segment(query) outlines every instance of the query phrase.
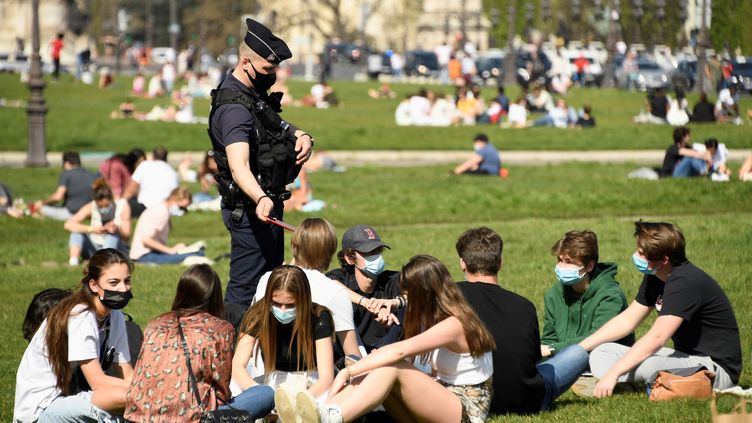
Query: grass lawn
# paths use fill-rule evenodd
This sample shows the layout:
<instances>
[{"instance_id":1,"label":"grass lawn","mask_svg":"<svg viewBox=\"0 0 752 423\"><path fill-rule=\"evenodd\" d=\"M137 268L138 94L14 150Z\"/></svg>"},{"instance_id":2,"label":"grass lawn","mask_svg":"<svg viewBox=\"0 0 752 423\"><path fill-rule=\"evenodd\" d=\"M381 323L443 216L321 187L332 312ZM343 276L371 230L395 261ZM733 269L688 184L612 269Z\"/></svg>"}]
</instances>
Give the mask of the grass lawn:
<instances>
[{"instance_id":1,"label":"grass lawn","mask_svg":"<svg viewBox=\"0 0 752 423\"><path fill-rule=\"evenodd\" d=\"M399 128L394 124L394 110L405 95L417 91L419 85L393 84L393 88L399 95L395 100L372 100L367 95L367 88L377 88L378 83L335 81L331 84L337 91L343 107L323 110L289 107L283 117L316 136L318 149L349 150L420 150L469 149L469 141L479 131L486 131L501 150L537 150L664 149L671 143L671 127L631 124L631 117L644 108L644 94L613 90L573 89L566 97L570 104L578 108L585 104L591 104L599 127L583 131L548 128L533 128L521 130L503 129L491 126L438 128L415 127ZM48 83L44 92L49 110L47 117L47 144L50 151L72 149L83 151L125 151L137 146L149 151L156 145L163 145L172 150L203 150L209 146L205 126L158 122L142 122L130 120L111 120L108 114L129 96L130 80L120 76L111 88L103 90L73 82L71 75L65 75L60 82ZM27 134L25 110L16 108L0 108L0 151L26 150ZM752 124L739 125L692 125L693 139L698 142L713 136L731 148L752 148ZM16 75L0 74L0 97L11 100L28 99L28 91ZM311 83L292 81L289 86L293 97L298 100L309 91ZM136 110L147 111L155 104L167 105L170 101L135 99ZM209 100L197 99L193 105L196 116L208 116ZM741 103L743 113L752 106L751 98L743 97ZM449 86L429 87L444 95L452 92ZM492 86L484 89L484 98L491 99L496 91ZM519 94L518 88L508 89L508 95L512 100ZM690 104L694 104L696 96L690 95Z\"/></svg>"},{"instance_id":2,"label":"grass lawn","mask_svg":"<svg viewBox=\"0 0 752 423\"><path fill-rule=\"evenodd\" d=\"M601 260L615 261L620 269L618 277L629 299L634 297L641 278L629 258L634 249L633 221L640 218L667 220L680 224L688 241L688 257L717 280L729 296L739 322L745 365L741 385L752 385L749 361L752 350L752 297L748 296L750 245L752 241L752 185L738 182L716 183L705 180L632 181L625 175L638 165L566 165L511 168L509 179L448 176L446 167L388 168L350 168L344 173L317 173L310 175L316 197L328 202L325 210L315 215L327 218L337 227L340 236L348 226L358 223L371 223L393 249L385 252L387 268L397 269L415 254L428 253L444 261L457 281L462 278L454 246L457 236L467 228L486 224L501 233L505 243L501 285L530 299L536 306L542 323L543 292L555 282L550 246L567 231L574 228L590 228L599 235ZM11 419L16 370L26 344L19 331L26 307L33 294L47 287L73 287L79 282L81 269L67 266L67 236L60 221L0 218L0 298L0 330L7 335L0 348L0 383L7 388L0 391L0 422ZM553 411L533 417L496 417L492 421L630 421L709 421L710 412L706 401L649 402L644 395L630 394L604 400L580 399L568 393L558 400ZM126 309L141 326L169 308L182 266L136 267L133 279L134 299ZM218 214L196 212L174 219L171 242L206 240L210 258L229 251L229 237ZM0 169L0 178L13 188L15 195L29 200L45 196L54 190L58 169ZM134 145L120 137L126 126L107 132L109 138L92 140L92 149ZM215 265L219 274L226 280L229 263L225 259ZM293 211L285 219L295 225L307 215ZM163 134L176 137L183 126L162 125L171 129ZM104 113L112 107L96 100ZM728 130L747 131L746 127L721 127ZM9 111L0 109L0 119L6 119ZM18 131L1 124L0 131ZM647 326L643 325L637 332L642 336ZM192 131L203 133L203 128L193 127ZM53 87L66 88L66 82ZM74 127L85 125L82 119ZM24 143L8 148L19 149ZM154 135L142 129L139 133Z\"/></svg>"}]
</instances>

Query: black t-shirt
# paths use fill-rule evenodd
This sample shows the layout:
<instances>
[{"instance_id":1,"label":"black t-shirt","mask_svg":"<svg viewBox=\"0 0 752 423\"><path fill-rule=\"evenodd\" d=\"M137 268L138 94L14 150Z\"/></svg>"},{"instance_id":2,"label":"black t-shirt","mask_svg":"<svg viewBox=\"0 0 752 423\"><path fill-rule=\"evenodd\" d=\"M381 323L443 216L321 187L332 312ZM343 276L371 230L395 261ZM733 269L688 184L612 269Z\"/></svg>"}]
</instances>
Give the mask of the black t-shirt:
<instances>
[{"instance_id":1,"label":"black t-shirt","mask_svg":"<svg viewBox=\"0 0 752 423\"><path fill-rule=\"evenodd\" d=\"M245 142L250 143L255 140L254 125L253 116L245 106L233 103L223 105L215 110L213 115L210 127L214 138L224 147L237 142ZM230 73L220 85L220 89L230 89L241 92L251 97L254 95L249 88L242 83Z\"/></svg>"},{"instance_id":2,"label":"black t-shirt","mask_svg":"<svg viewBox=\"0 0 752 423\"><path fill-rule=\"evenodd\" d=\"M672 177L674 169L681 158L682 158L679 153L679 147L677 144L673 144L667 148L664 157L663 164L661 170L661 177Z\"/></svg>"},{"instance_id":3,"label":"black t-shirt","mask_svg":"<svg viewBox=\"0 0 752 423\"><path fill-rule=\"evenodd\" d=\"M692 120L696 122L715 122L715 109L714 104L708 102L699 102L695 105L692 116Z\"/></svg>"},{"instance_id":4,"label":"black t-shirt","mask_svg":"<svg viewBox=\"0 0 752 423\"><path fill-rule=\"evenodd\" d=\"M298 365L297 343L293 337L292 332L295 323L294 321L286 325L278 323L277 327L276 354L275 369L283 371L301 371L310 370L306 367L304 362L300 363L300 368ZM327 338L331 338L333 331L332 316L328 310L323 310L318 317L314 317L312 321L314 338L316 340ZM314 345L314 355L316 352L315 343ZM292 348L289 347L292 343Z\"/></svg>"},{"instance_id":5,"label":"black t-shirt","mask_svg":"<svg viewBox=\"0 0 752 423\"><path fill-rule=\"evenodd\" d=\"M581 126L584 128L589 127L595 127L596 125L595 119L591 116L587 118L587 119L583 117L579 117L576 123L576 125Z\"/></svg>"},{"instance_id":6,"label":"black t-shirt","mask_svg":"<svg viewBox=\"0 0 752 423\"><path fill-rule=\"evenodd\" d=\"M58 186L63 186L66 188L63 205L71 214L75 214L79 210L86 204L92 200L92 187L93 183L99 176L81 167L77 167L63 172L59 177Z\"/></svg>"},{"instance_id":7,"label":"black t-shirt","mask_svg":"<svg viewBox=\"0 0 752 423\"><path fill-rule=\"evenodd\" d=\"M655 276L649 275L644 278L635 299L638 303L656 309L660 316L669 315L680 317L684 320L672 337L675 349L690 355L708 356L726 371L734 384L738 383L742 368L742 358L738 324L728 298L715 280L688 261L673 268L671 275L665 283Z\"/></svg>"},{"instance_id":8,"label":"black t-shirt","mask_svg":"<svg viewBox=\"0 0 752 423\"><path fill-rule=\"evenodd\" d=\"M341 282L354 292L367 298L388 299L393 299L400 295L399 278L399 273L395 271L384 270L378 277L373 292L367 293L361 291L356 281L354 271L348 272L342 269L334 269L325 275L331 279ZM353 304L353 319L362 340L367 347L372 347L382 338L387 334L388 327L376 321L372 313L357 304Z\"/></svg>"},{"instance_id":9,"label":"black t-shirt","mask_svg":"<svg viewBox=\"0 0 752 423\"><path fill-rule=\"evenodd\" d=\"M540 410L545 390L544 381L536 367L537 362L541 359L539 329L535 306L528 300L497 285L479 282L459 282L458 286L471 306L476 312L484 323L496 342L496 348L493 352L494 375L493 380L493 396L489 411L494 414L516 413L523 414L534 413Z\"/></svg>"},{"instance_id":10,"label":"black t-shirt","mask_svg":"<svg viewBox=\"0 0 752 423\"><path fill-rule=\"evenodd\" d=\"M666 119L667 113L668 99L664 96L654 96L650 101L651 114L659 118Z\"/></svg>"}]
</instances>

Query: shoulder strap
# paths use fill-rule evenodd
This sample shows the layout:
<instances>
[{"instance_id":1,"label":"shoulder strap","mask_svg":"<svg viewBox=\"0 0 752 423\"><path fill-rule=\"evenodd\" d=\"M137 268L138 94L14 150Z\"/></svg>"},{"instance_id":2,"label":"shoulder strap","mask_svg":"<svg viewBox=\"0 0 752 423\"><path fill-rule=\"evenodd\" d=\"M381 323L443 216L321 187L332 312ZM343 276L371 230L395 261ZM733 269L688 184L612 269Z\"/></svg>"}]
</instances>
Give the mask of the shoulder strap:
<instances>
[{"instance_id":1,"label":"shoulder strap","mask_svg":"<svg viewBox=\"0 0 752 423\"><path fill-rule=\"evenodd\" d=\"M180 321L176 314L178 332L181 339L182 346L184 353L186 361L189 377L194 394L196 400L200 409L202 413L205 408L205 404L201 401L196 380L195 376L192 370L189 351L182 328Z\"/></svg>"}]
</instances>

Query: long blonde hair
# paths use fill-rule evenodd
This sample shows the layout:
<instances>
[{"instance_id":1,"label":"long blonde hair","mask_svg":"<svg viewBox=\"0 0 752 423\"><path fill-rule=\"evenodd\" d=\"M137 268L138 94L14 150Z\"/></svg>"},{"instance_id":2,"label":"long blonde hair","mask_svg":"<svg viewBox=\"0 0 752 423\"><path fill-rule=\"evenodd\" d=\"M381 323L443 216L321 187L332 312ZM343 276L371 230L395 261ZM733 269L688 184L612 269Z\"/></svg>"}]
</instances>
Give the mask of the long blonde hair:
<instances>
[{"instance_id":1,"label":"long blonde hair","mask_svg":"<svg viewBox=\"0 0 752 423\"><path fill-rule=\"evenodd\" d=\"M493 350L496 346L493 338L475 312L466 301L444 264L434 257L426 255L419 255L413 257L400 271L400 284L402 291L406 293L408 300L408 304L404 321L404 334L405 340L422 332L448 317L454 316L460 321L463 327L465 337L473 357L478 357L484 353ZM421 356L421 361L427 363L430 353L426 353Z\"/></svg>"},{"instance_id":2,"label":"long blonde hair","mask_svg":"<svg viewBox=\"0 0 752 423\"><path fill-rule=\"evenodd\" d=\"M320 316L326 308L312 302L310 285L307 276L299 267L288 265L283 265L273 270L270 276L263 299L251 306L244 316L240 331L256 338L255 350L260 348L263 358L266 375L276 369L278 320L272 315L271 305L273 294L279 291L287 292L292 295L295 300L296 313L292 333L292 339L296 342L291 342L288 353L293 356L292 345L297 345L296 355L298 366L297 371L304 370L300 368L301 363L305 364L305 369L312 369L316 367L316 360L314 350L315 343L313 329L313 318ZM333 328L333 322L329 322Z\"/></svg>"}]
</instances>

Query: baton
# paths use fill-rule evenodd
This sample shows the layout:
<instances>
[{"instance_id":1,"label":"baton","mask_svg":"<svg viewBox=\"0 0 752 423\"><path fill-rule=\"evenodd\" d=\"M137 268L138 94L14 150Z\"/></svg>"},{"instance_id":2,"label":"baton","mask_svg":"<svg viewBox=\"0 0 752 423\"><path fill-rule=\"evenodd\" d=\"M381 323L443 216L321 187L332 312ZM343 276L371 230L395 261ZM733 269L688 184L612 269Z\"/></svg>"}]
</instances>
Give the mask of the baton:
<instances>
[{"instance_id":1,"label":"baton","mask_svg":"<svg viewBox=\"0 0 752 423\"><path fill-rule=\"evenodd\" d=\"M270 223L274 224L288 230L295 233L296 227L276 218L272 217L269 217L269 219Z\"/></svg>"}]
</instances>

